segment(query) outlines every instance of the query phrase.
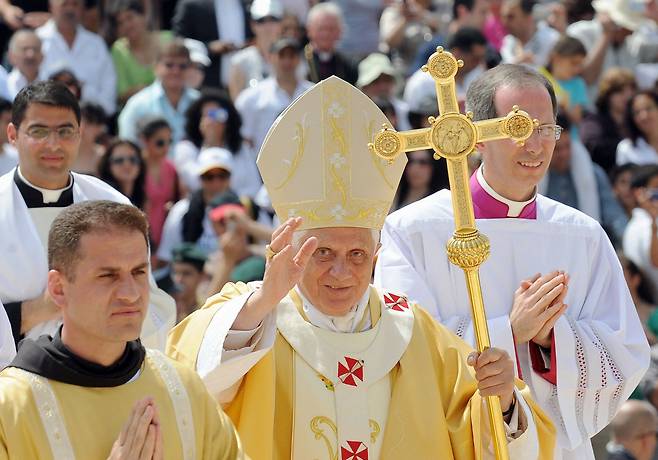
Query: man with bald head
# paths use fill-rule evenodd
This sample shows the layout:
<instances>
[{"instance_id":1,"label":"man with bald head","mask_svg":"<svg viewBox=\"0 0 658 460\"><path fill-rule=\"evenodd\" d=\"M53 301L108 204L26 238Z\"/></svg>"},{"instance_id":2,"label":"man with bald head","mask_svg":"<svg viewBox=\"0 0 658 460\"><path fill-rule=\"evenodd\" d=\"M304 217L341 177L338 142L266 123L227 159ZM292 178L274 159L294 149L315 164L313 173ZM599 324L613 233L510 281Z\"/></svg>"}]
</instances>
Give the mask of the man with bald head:
<instances>
[{"instance_id":1,"label":"man with bald head","mask_svg":"<svg viewBox=\"0 0 658 460\"><path fill-rule=\"evenodd\" d=\"M656 434L658 430L658 411L647 401L629 400L622 405L619 411L612 421L610 426L612 430L611 442L608 447L609 453L608 460L652 460L656 447Z\"/></svg>"},{"instance_id":2,"label":"man with bald head","mask_svg":"<svg viewBox=\"0 0 658 460\"><path fill-rule=\"evenodd\" d=\"M41 51L41 40L34 31L27 29L23 29L14 33L9 43L8 58L14 69L9 73L7 80L8 91L12 100L22 88L36 81L38 78L40 66L43 60L43 55Z\"/></svg>"}]
</instances>

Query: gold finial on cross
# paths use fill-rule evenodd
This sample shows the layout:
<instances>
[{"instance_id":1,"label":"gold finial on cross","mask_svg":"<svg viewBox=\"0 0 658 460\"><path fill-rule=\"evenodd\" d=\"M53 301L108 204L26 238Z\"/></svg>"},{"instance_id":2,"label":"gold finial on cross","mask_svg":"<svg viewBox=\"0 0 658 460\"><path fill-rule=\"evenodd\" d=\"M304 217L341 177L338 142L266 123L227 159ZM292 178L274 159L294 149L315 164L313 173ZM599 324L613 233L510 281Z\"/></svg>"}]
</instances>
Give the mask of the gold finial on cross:
<instances>
[{"instance_id":1,"label":"gold finial on cross","mask_svg":"<svg viewBox=\"0 0 658 460\"><path fill-rule=\"evenodd\" d=\"M385 160L392 161L404 152L432 149L436 160L446 158L455 222L455 232L447 244L448 260L464 270L468 289L478 350L482 351L490 346L490 342L479 277L479 267L489 256L490 247L488 238L477 230L469 184L467 156L475 151L476 143L508 138L522 146L540 123L515 106L508 116L472 122L472 113L460 114L456 93L455 76L464 63L439 46L421 69L435 80L439 117L429 117L430 127L402 132L398 132L385 125L369 145L371 150ZM490 422L496 458L500 460L508 460L507 445L499 397L487 397Z\"/></svg>"}]
</instances>

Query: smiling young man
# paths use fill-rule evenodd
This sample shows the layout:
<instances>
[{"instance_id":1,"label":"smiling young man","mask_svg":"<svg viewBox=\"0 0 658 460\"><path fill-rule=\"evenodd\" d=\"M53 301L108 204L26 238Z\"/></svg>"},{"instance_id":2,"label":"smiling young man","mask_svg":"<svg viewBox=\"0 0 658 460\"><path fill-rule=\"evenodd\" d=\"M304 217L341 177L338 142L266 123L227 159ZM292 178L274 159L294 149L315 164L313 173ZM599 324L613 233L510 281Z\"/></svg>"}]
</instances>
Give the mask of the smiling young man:
<instances>
[{"instance_id":1,"label":"smiling young man","mask_svg":"<svg viewBox=\"0 0 658 460\"><path fill-rule=\"evenodd\" d=\"M16 341L28 333L35 338L44 333L52 334L56 330L59 312L46 290L48 235L51 223L62 210L74 203L91 200L104 199L129 204L127 198L97 178L71 172L71 167L77 155L80 141L80 110L77 100L66 87L58 83L47 81L32 84L22 89L15 99L12 111L12 120L7 129L9 142L18 149L19 165L0 178L0 228L5 228L0 241L0 301L5 305ZM175 302L167 295L152 284L151 302L142 337L149 346L163 348L165 336L175 319Z\"/></svg>"},{"instance_id":2,"label":"smiling young man","mask_svg":"<svg viewBox=\"0 0 658 460\"><path fill-rule=\"evenodd\" d=\"M491 255L479 270L492 345L503 349L516 358L518 372L532 389L542 408L548 412L558 429L558 447L555 458L594 459L589 439L608 423L621 403L631 394L648 366L649 348L613 248L600 225L585 214L537 194L537 185L546 173L561 129L555 122L557 109L553 88L544 77L525 66L506 64L487 71L472 84L467 93L466 106L478 120L505 116L517 103L540 124L522 147L507 139L477 144L484 164L471 176L470 184L477 226L491 241ZM375 284L398 289L423 306L437 319L469 342L474 343L468 296L463 271L449 262L444 247L454 231L452 204L449 191L443 190L390 215L383 229L382 246L375 273Z\"/></svg>"},{"instance_id":3,"label":"smiling young man","mask_svg":"<svg viewBox=\"0 0 658 460\"><path fill-rule=\"evenodd\" d=\"M13 362L0 373L0 458L41 459L108 459L190 460L213 459L236 460L242 458L239 440L227 416L220 412L198 376L193 371L171 361L158 351L146 350L138 339L147 313L149 298L149 270L148 225L144 214L134 206L107 201L92 201L70 206L56 218L49 233L48 266L48 291L53 301L62 312L63 324L53 337L43 336L36 341L26 338Z\"/></svg>"},{"instance_id":4,"label":"smiling young man","mask_svg":"<svg viewBox=\"0 0 658 460\"><path fill-rule=\"evenodd\" d=\"M278 215L285 221L274 233L269 248L269 261L261 284L230 283L171 331L168 354L196 368L217 401L224 405L237 426L247 452L254 460L327 458L354 459L463 459L486 458L490 439L482 396L499 395L512 459L551 458L554 430L541 411L537 411L521 381L515 389L513 363L508 354L493 348L478 355L416 305L394 292L376 290L370 283L380 230L406 163L404 157L391 164L381 162L366 148L375 128L387 120L368 97L337 77L328 78L297 99L271 129L259 154L258 165ZM290 148L291 139L296 139L297 148Z\"/></svg>"}]
</instances>

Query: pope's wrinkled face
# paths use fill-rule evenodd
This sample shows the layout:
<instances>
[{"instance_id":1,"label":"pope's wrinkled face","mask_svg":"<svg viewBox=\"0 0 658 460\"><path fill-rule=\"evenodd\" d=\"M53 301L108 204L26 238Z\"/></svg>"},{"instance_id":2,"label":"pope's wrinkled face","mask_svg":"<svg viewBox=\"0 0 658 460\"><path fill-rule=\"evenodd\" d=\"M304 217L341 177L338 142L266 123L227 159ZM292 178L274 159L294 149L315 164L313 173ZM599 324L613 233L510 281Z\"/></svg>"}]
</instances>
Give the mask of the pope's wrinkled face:
<instances>
[{"instance_id":1,"label":"pope's wrinkled face","mask_svg":"<svg viewBox=\"0 0 658 460\"><path fill-rule=\"evenodd\" d=\"M484 177L491 187L502 196L511 200L523 201L531 198L537 185L543 177L548 169L556 142L555 133L550 127L555 125L552 102L547 89L540 85L524 88L509 86L498 87L494 99L497 116L506 116L516 104L529 113L530 117L538 120L541 129L536 129L522 147L508 139L485 142L477 145L481 153L484 165Z\"/></svg>"},{"instance_id":2,"label":"pope's wrinkled face","mask_svg":"<svg viewBox=\"0 0 658 460\"><path fill-rule=\"evenodd\" d=\"M313 236L318 239L318 245L305 270L299 286L305 297L324 314L334 316L342 316L348 313L357 304L368 288L371 278L375 254L379 244L373 237L373 231L369 229L348 227L307 230L296 246L300 248L304 241Z\"/></svg>"}]
</instances>

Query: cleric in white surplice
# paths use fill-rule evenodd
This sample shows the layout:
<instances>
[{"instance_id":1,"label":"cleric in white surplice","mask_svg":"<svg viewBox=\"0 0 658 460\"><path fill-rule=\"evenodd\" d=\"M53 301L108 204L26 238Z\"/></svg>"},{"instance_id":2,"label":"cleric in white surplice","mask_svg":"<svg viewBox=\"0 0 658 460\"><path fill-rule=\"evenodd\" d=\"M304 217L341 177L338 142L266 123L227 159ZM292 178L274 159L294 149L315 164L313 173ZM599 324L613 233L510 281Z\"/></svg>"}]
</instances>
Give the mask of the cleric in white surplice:
<instances>
[{"instance_id":1,"label":"cleric in white surplice","mask_svg":"<svg viewBox=\"0 0 658 460\"><path fill-rule=\"evenodd\" d=\"M19 166L0 178L0 226L3 230L0 242L0 300L5 306L16 341L23 333L34 338L41 334L53 334L58 326L57 311L44 295L48 270L47 261L47 236L52 222L62 209L74 203L91 200L106 200L129 203L127 198L102 181L94 177L71 172L70 167L77 154L80 139L79 132L80 110L76 99L63 85L50 82L39 82L24 88L16 97L8 132L9 141L16 146L19 153ZM142 339L148 347L163 348L168 330L173 326L175 317L175 304L172 298L157 288L152 280L149 309L142 331ZM0 367L7 363L0 362Z\"/></svg>"},{"instance_id":2,"label":"cleric in white surplice","mask_svg":"<svg viewBox=\"0 0 658 460\"><path fill-rule=\"evenodd\" d=\"M492 345L517 354L518 370L539 403L553 420L559 434L555 458L594 459L590 438L608 424L621 404L635 388L649 365L649 348L614 250L603 230L597 222L583 213L537 194L536 186L547 170L560 129L555 123L556 104L552 87L543 77L523 66L503 65L486 72L471 85L466 100L467 109L474 112L474 120L504 116L517 104L539 121L539 126L524 146L517 146L509 139L477 144L484 163L471 178L470 185L478 228L491 240L491 257L479 268ZM447 260L445 246L454 229L450 191L443 190L389 215L383 230L382 245L375 276L375 285L399 290L429 310L434 317L471 343L474 339L464 273Z\"/></svg>"}]
</instances>

